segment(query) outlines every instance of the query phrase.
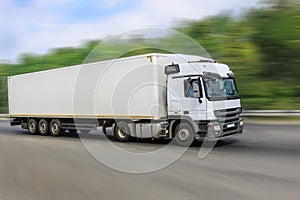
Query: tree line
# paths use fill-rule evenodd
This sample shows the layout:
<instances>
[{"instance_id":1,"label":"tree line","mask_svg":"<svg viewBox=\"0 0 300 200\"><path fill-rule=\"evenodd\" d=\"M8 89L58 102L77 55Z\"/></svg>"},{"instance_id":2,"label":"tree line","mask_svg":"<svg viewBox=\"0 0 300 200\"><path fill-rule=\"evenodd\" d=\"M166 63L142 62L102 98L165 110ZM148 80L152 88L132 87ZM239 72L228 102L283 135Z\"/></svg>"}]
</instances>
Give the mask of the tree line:
<instances>
[{"instance_id":1,"label":"tree line","mask_svg":"<svg viewBox=\"0 0 300 200\"><path fill-rule=\"evenodd\" d=\"M236 80L244 109L300 109L300 34L300 7L298 1L286 0L269 0L260 8L252 9L240 17L233 16L229 13L223 13L200 20L190 21L182 21L173 28L173 29L190 37L202 46L214 60L228 64L236 74ZM53 49L48 53L44 55L24 54L20 56L18 64L0 64L0 77L2 77L0 83L0 112L4 113L7 112L7 107L6 82L5 77L13 75L44 70L80 64L86 61L87 56L94 50L101 41L88 41L78 47L73 47ZM155 40L156 44L163 46L178 44L182 51L174 53L185 53L189 48L180 43L179 39L171 35L167 35L162 37L154 39L143 38L142 36L137 36L126 41L126 42L117 40L107 44L98 55L97 59L102 60L113 58L117 55L122 57L152 52L168 52L163 48L144 48L150 40ZM127 49L132 47L136 50L121 54ZM96 60L89 59L91 62Z\"/></svg>"}]
</instances>

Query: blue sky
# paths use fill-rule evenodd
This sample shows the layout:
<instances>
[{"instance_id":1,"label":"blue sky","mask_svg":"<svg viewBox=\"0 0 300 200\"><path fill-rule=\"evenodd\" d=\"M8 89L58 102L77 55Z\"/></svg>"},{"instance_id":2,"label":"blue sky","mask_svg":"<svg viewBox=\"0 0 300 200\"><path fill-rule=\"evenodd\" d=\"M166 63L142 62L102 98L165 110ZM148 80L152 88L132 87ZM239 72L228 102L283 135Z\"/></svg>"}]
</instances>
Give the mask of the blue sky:
<instances>
[{"instance_id":1,"label":"blue sky","mask_svg":"<svg viewBox=\"0 0 300 200\"><path fill-rule=\"evenodd\" d=\"M168 28L172 27L176 21L184 19L200 19L206 16L215 15L222 11L231 11L234 13L240 13L247 9L258 5L259 0L228 0L226 1L216 0L119 0L1 0L0 9L0 61L6 61L15 62L20 54L25 52L42 54L52 48L68 46L77 46L83 41L91 39L102 39L109 35L114 35L141 28L155 27Z\"/></svg>"}]
</instances>

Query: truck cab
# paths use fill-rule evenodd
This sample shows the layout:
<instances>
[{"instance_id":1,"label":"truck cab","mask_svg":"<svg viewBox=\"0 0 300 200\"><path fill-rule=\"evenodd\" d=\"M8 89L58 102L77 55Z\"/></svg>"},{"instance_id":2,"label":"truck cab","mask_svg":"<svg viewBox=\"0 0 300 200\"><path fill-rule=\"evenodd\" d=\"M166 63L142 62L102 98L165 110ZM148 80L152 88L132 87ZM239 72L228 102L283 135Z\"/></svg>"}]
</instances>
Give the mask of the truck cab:
<instances>
[{"instance_id":1,"label":"truck cab","mask_svg":"<svg viewBox=\"0 0 300 200\"><path fill-rule=\"evenodd\" d=\"M171 119L180 119L181 122L185 122L195 133L194 137L197 139L216 140L233 135L241 134L243 130L243 120L241 116L242 110L237 88L234 77L234 74L228 66L224 64L218 63L210 59L201 60L176 64L172 64L165 67L165 72L167 75L167 90L168 118ZM185 142L188 138L189 131L186 126L183 131L173 129L176 138L179 142Z\"/></svg>"}]
</instances>

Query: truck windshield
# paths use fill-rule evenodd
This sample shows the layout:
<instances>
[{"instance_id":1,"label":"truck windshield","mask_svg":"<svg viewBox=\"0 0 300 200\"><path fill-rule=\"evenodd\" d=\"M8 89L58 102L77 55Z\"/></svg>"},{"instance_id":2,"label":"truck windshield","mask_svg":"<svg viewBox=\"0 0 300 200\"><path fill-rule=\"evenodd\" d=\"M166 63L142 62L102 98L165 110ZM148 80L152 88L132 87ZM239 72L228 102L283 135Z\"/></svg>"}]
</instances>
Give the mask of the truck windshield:
<instances>
[{"instance_id":1,"label":"truck windshield","mask_svg":"<svg viewBox=\"0 0 300 200\"><path fill-rule=\"evenodd\" d=\"M225 79L219 78L212 79L210 78L204 78L205 87L206 95L209 100L216 101L232 99L237 99L239 98L237 90L234 79L230 78L223 78Z\"/></svg>"}]
</instances>

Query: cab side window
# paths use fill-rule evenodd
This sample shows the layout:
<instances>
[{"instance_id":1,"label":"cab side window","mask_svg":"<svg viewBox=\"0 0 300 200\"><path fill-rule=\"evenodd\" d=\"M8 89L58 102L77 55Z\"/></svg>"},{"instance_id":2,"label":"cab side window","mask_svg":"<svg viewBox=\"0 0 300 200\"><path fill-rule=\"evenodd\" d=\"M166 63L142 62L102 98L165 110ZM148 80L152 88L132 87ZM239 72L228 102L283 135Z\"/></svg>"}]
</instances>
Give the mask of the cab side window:
<instances>
[{"instance_id":1,"label":"cab side window","mask_svg":"<svg viewBox=\"0 0 300 200\"><path fill-rule=\"evenodd\" d=\"M203 97L202 94L202 92L200 84L198 79L193 79L189 78L189 79L184 80L184 96L188 98L196 98Z\"/></svg>"}]
</instances>

